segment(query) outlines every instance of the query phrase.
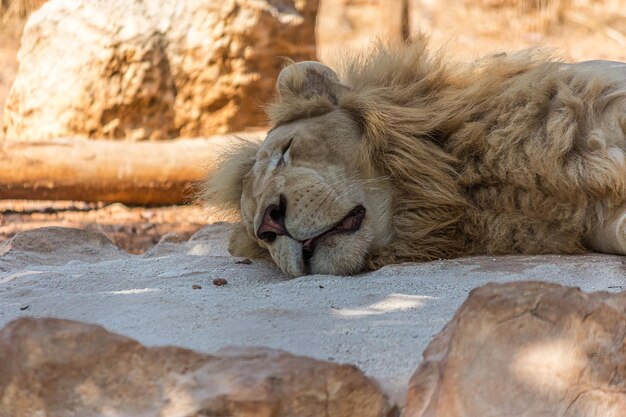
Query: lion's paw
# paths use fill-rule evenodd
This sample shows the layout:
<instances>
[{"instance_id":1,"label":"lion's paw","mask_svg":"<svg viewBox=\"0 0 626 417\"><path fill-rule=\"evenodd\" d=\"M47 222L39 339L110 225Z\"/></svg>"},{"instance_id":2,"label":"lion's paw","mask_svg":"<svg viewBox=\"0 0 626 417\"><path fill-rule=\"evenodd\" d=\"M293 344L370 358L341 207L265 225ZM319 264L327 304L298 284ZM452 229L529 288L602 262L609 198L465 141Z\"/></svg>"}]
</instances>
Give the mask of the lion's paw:
<instances>
[{"instance_id":1,"label":"lion's paw","mask_svg":"<svg viewBox=\"0 0 626 417\"><path fill-rule=\"evenodd\" d=\"M587 242L591 249L599 252L623 255L626 255L626 209L621 209L617 215L611 216L612 219L592 230L587 238Z\"/></svg>"},{"instance_id":2,"label":"lion's paw","mask_svg":"<svg viewBox=\"0 0 626 417\"><path fill-rule=\"evenodd\" d=\"M626 255L626 211L620 215L618 219L615 223L615 228L616 242L618 247L616 253Z\"/></svg>"}]
</instances>

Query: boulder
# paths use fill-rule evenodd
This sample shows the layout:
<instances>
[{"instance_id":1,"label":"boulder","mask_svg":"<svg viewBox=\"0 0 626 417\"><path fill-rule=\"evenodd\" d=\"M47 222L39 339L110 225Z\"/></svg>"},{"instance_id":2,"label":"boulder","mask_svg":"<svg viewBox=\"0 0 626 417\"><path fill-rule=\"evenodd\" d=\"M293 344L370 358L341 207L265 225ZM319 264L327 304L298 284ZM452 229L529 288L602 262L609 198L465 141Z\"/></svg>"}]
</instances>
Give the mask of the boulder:
<instances>
[{"instance_id":1,"label":"boulder","mask_svg":"<svg viewBox=\"0 0 626 417\"><path fill-rule=\"evenodd\" d=\"M102 327L68 320L23 318L7 324L0 334L0 417L29 417L43 415L50 417L140 416L185 417L218 416L245 417L313 417L322 416L345 417L387 417L393 413L377 386L353 366L336 364L292 355L283 351L258 348L225 349L215 355L208 355L177 347L146 347L129 338L108 332Z\"/></svg>"},{"instance_id":2,"label":"boulder","mask_svg":"<svg viewBox=\"0 0 626 417\"><path fill-rule=\"evenodd\" d=\"M314 27L318 0L145 0L75 1L52 0L31 15L25 28L18 57L20 66L7 101L4 116L4 133L7 140L38 141L58 137L78 137L141 140L201 136L263 125L265 121L261 106L273 92L274 83L286 56L298 60L315 58Z\"/></svg>"},{"instance_id":3,"label":"boulder","mask_svg":"<svg viewBox=\"0 0 626 417\"><path fill-rule=\"evenodd\" d=\"M626 415L626 292L615 294L606 292L584 293L575 288L539 282L520 282L505 284L490 284L473 291L442 332L433 339L424 353L424 360L410 380L405 417L476 417L499 416L534 417L617 417Z\"/></svg>"},{"instance_id":4,"label":"boulder","mask_svg":"<svg viewBox=\"0 0 626 417\"><path fill-rule=\"evenodd\" d=\"M32 265L43 263L47 265L64 265L71 261L90 263L104 262L113 259L128 257L127 253L112 243L104 234L80 229L53 226L34 229L21 232L9 239L0 243L0 272L9 271L16 268L22 268Z\"/></svg>"}]
</instances>

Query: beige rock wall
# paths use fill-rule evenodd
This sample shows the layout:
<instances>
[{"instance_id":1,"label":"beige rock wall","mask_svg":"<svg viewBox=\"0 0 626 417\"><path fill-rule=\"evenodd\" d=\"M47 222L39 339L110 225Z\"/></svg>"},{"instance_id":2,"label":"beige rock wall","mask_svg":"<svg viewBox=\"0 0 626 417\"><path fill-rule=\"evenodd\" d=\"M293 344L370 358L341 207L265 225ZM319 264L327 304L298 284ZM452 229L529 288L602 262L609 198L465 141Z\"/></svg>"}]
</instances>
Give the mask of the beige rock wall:
<instances>
[{"instance_id":1,"label":"beige rock wall","mask_svg":"<svg viewBox=\"0 0 626 417\"><path fill-rule=\"evenodd\" d=\"M52 0L32 14L25 28L19 54L20 68L7 101L4 116L4 133L8 140L36 141L65 136L79 136L93 138L122 138L137 140L200 136L263 125L265 121L261 105L272 95L275 78L282 66L282 56L298 60L315 58L314 25L318 0L148 0L72 1Z\"/></svg>"}]
</instances>

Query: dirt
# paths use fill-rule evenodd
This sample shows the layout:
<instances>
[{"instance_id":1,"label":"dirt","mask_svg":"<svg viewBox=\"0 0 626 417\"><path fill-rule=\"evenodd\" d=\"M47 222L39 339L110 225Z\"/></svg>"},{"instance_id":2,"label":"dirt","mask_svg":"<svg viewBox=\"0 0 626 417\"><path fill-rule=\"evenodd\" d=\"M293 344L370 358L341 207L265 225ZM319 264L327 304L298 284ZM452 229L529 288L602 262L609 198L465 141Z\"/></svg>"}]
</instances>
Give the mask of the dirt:
<instances>
[{"instance_id":1,"label":"dirt","mask_svg":"<svg viewBox=\"0 0 626 417\"><path fill-rule=\"evenodd\" d=\"M130 253L139 254L151 248L165 236L169 240L185 241L206 224L222 220L222 218L210 214L200 207L195 205L152 208L128 207L121 204L101 205L71 202L20 201L0 200L0 242L8 239L21 231L50 226L58 226L79 228L103 233L115 244Z\"/></svg>"}]
</instances>

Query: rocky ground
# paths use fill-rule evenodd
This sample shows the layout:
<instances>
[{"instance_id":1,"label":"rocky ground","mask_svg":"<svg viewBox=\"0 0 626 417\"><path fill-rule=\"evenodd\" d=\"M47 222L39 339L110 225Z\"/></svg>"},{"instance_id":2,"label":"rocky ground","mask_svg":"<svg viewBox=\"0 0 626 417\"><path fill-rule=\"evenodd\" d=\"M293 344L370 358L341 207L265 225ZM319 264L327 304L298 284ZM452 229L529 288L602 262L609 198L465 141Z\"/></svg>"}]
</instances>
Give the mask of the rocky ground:
<instances>
[{"instance_id":1,"label":"rocky ground","mask_svg":"<svg viewBox=\"0 0 626 417\"><path fill-rule=\"evenodd\" d=\"M154 246L165 235L174 234L183 240L189 239L195 232L208 223L222 219L197 205L158 207L130 207L120 204L91 204L80 202L65 202L0 200L0 242L9 239L19 232L43 227L54 226L70 227L103 233L116 245L128 252L134 254L142 253Z\"/></svg>"},{"instance_id":2,"label":"rocky ground","mask_svg":"<svg viewBox=\"0 0 626 417\"><path fill-rule=\"evenodd\" d=\"M166 238L143 255L131 255L111 244L103 235L72 229L40 229L20 234L0 246L0 328L18 317L55 317L103 325L107 330L133 338L148 346L175 345L210 354L231 346L272 348L329 362L353 364L378 382L392 404L404 405L409 379L422 361L422 352L451 319L471 290L491 282L516 283L533 280L579 287L585 291L621 292L626 286L626 264L622 257L593 254L583 256L481 257L392 266L356 277L312 276L287 280L273 264L230 257L225 248L227 224L215 224L202 229L186 242ZM514 314L524 319L519 322L504 320L513 332L527 332L515 342L521 346L542 334L550 350L553 366L571 361L562 350L573 344L584 350L587 336L594 340L594 347L581 353L585 358L597 355L602 346L623 343L626 332L626 316L619 312L613 321L625 328L619 331L579 330L563 346L548 327L541 327L547 322L571 330L567 323L555 324L567 317L583 319L596 313L582 313L576 309L592 305L585 301L576 302L568 295L550 296L566 305L539 308L539 302L525 299L530 292L520 286L508 296L509 301L497 301L499 296L489 296L477 304L495 308L487 316L491 318ZM613 351L617 356L601 366L598 384L616 372L622 377L614 388L622 407L626 407L625 351L619 346ZM476 340L464 342L485 354L503 349L502 355L513 355L509 336L493 336L491 331L479 332L480 325L476 323ZM466 384L502 377L497 369L485 370L483 375L475 369L476 378ZM540 381L536 383L573 384L568 374L559 374L557 381ZM611 304L618 312L626 309L623 297ZM442 356L431 352L429 361L439 361ZM624 414L584 414L602 417ZM415 382L418 391L430 390ZM473 413L465 416L486 415Z\"/></svg>"}]
</instances>

